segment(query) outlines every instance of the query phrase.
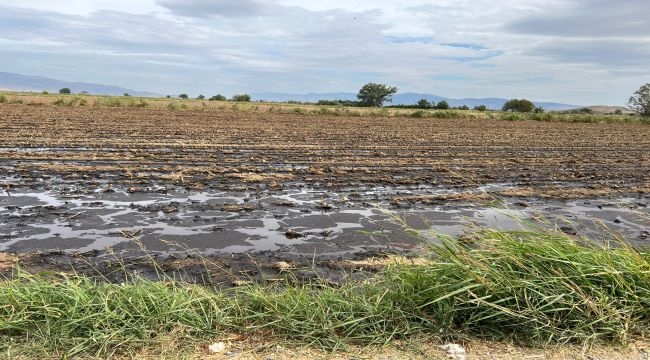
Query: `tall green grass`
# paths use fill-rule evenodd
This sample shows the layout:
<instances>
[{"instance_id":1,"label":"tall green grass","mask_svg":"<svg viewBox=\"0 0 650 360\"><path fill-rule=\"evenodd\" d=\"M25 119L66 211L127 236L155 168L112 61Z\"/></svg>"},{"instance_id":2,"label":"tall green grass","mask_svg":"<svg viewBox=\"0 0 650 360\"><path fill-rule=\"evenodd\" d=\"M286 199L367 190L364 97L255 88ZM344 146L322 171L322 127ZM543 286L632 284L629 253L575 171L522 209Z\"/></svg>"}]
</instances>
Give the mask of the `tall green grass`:
<instances>
[{"instance_id":1,"label":"tall green grass","mask_svg":"<svg viewBox=\"0 0 650 360\"><path fill-rule=\"evenodd\" d=\"M365 281L332 286L324 282L300 282L288 275L285 282L258 283L227 289L168 281L153 282L132 277L123 284L111 284L82 277L54 276L34 276L20 272L0 285L0 350L9 353L36 343L53 353L101 356L116 353L127 353L149 345L157 338L172 333L191 342L232 334L253 333L272 339L283 339L334 350L351 343L378 344L419 334L432 335L444 338L475 337L513 341L534 345L551 343L609 341L624 342L632 337L650 335L650 256L624 244L613 247L550 232L503 232L486 230L478 233L470 242L443 237L439 245L430 245L430 257L418 265L392 265Z\"/></svg>"}]
</instances>

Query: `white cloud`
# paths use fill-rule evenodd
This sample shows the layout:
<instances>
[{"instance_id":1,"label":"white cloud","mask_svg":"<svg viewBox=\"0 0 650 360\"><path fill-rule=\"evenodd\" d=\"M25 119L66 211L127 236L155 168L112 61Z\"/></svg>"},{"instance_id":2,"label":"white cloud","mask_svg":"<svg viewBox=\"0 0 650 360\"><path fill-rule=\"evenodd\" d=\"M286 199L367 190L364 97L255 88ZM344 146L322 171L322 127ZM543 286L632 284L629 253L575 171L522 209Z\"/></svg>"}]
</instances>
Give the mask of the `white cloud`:
<instances>
[{"instance_id":1,"label":"white cloud","mask_svg":"<svg viewBox=\"0 0 650 360\"><path fill-rule=\"evenodd\" d=\"M639 77L647 74L650 23L645 17L648 4L639 0L622 0L616 3L605 0L460 0L349 1L247 0L70 1L64 6L57 2L24 0L18 6L9 1L0 0L0 65L6 71L93 82L100 82L165 93L225 93L274 91L291 92L318 92L355 91L366 81L389 82L404 91L428 92L451 97L523 97L583 104L600 103L621 104L645 79Z\"/></svg>"}]
</instances>

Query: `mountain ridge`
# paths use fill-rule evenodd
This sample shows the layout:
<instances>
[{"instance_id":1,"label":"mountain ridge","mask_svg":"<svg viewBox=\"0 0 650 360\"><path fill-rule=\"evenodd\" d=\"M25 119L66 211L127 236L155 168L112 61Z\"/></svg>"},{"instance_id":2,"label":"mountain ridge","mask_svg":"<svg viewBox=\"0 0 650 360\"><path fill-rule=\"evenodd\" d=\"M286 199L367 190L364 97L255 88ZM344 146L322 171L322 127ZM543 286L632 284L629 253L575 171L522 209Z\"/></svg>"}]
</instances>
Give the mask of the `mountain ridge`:
<instances>
[{"instance_id":1,"label":"mountain ridge","mask_svg":"<svg viewBox=\"0 0 650 360\"><path fill-rule=\"evenodd\" d=\"M39 92L44 91L53 92L57 92L62 88L70 88L73 93L79 93L85 91L92 94L101 95L122 95L125 93L135 96L140 96L157 97L162 95L151 92L135 90L113 85L107 85L83 82L73 82L49 78L41 76L35 76L4 72L0 72L0 88L3 89L17 91L35 91Z\"/></svg>"}]
</instances>

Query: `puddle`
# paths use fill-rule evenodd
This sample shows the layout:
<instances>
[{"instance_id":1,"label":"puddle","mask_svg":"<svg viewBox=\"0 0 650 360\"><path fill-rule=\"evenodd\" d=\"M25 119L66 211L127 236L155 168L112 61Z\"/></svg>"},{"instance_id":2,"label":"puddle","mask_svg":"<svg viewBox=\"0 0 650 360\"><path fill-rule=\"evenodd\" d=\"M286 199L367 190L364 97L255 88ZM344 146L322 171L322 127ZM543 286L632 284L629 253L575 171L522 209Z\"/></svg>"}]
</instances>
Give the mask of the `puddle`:
<instances>
[{"instance_id":1,"label":"puddle","mask_svg":"<svg viewBox=\"0 0 650 360\"><path fill-rule=\"evenodd\" d=\"M20 252L61 250L69 252L83 252L111 247L116 251L131 251L144 246L149 251L164 253L193 250L208 254L237 252L278 251L311 255L334 255L390 246L408 248L417 242L399 225L401 221L427 238L435 239L437 234L457 236L477 226L509 230L524 230L527 222L542 218L546 226L560 229L567 233L605 239L608 232L616 233L633 243L648 243L650 226L649 199L621 199L561 201L528 199L524 203L519 199L506 199L494 207L479 203L453 202L433 205L409 204L408 208L394 208L389 199L393 196L443 194L453 191L440 187L412 187L370 187L342 189L336 192L304 188L282 191L228 191L190 192L171 190L165 193L156 191L129 193L125 191L105 192L98 191L77 195L62 191L32 192L18 189L10 194L0 194L0 251ZM509 184L493 184L478 191L507 188Z\"/></svg>"}]
</instances>

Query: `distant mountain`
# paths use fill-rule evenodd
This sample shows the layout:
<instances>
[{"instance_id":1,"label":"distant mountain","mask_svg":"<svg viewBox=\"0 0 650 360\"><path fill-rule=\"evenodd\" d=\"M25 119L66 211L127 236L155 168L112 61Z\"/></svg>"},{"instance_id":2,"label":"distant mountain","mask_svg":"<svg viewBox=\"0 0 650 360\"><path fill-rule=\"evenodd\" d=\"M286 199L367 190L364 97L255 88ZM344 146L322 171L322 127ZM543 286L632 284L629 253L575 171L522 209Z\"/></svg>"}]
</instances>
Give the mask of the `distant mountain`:
<instances>
[{"instance_id":1,"label":"distant mountain","mask_svg":"<svg viewBox=\"0 0 650 360\"><path fill-rule=\"evenodd\" d=\"M135 96L143 96L154 97L161 96L160 94L130 89L117 86L105 85L81 82L71 82L38 76L29 76L12 73L0 72L0 89L19 91L33 91L42 92L40 91L57 92L62 88L70 88L73 93L79 93L85 91L91 94L102 95L122 95L125 93Z\"/></svg>"},{"instance_id":2,"label":"distant mountain","mask_svg":"<svg viewBox=\"0 0 650 360\"><path fill-rule=\"evenodd\" d=\"M397 105L411 105L417 103L421 98L436 103L443 100L447 101L450 105L455 107L465 105L471 108L480 105L484 105L490 109L501 109L503 105L509 99L497 98L475 98L453 99L430 94L418 93L397 93L390 104ZM278 93L260 93L252 94L253 100L262 100L276 102L296 101L305 102L316 102L320 100L357 100L355 93L338 92L340 93L316 93L300 94ZM534 101L535 105L543 108L546 110L566 110L580 108L583 106L549 102L542 102Z\"/></svg>"}]
</instances>

